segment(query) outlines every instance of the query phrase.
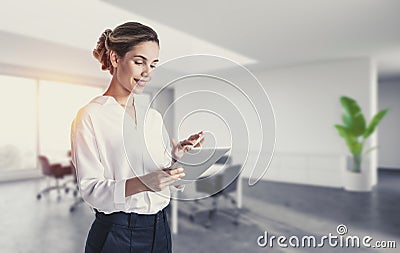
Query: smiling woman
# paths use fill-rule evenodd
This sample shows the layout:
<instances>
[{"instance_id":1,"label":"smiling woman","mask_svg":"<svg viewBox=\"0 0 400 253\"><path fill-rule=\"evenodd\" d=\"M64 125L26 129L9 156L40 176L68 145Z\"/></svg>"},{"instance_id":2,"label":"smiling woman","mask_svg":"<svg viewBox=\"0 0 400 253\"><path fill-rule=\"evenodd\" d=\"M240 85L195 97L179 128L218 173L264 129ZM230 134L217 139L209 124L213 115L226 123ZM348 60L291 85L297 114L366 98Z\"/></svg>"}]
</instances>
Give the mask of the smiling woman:
<instances>
[{"instance_id":1,"label":"smiling woman","mask_svg":"<svg viewBox=\"0 0 400 253\"><path fill-rule=\"evenodd\" d=\"M135 22L126 22L113 30L107 29L101 36L92 54L100 61L103 70L108 70L113 77L105 93L93 99L77 113L71 128L71 153L73 165L76 169L79 188L83 199L95 210L96 218L90 230L87 238L85 252L155 252L159 253L171 252L171 236L165 210L170 201L170 191L180 187L170 186L185 175L182 168L170 169L171 165L182 156L188 145L193 145L201 134L195 134L180 142L172 142L172 146L164 147L164 141L161 131L165 130L161 114L150 107L147 119L136 116L145 114L145 108L138 106L134 96L141 93L151 79L152 72L158 62L159 42L156 32L148 26ZM144 131L140 126L144 126L146 120L146 130L152 137L152 145L148 148L142 142ZM126 111L134 121L124 134L120 133L125 123L124 116ZM146 153L157 153L157 161L146 160ZM129 100L132 94L134 100ZM123 139L126 134L129 139ZM131 123L129 116L127 122Z\"/></svg>"},{"instance_id":2,"label":"smiling woman","mask_svg":"<svg viewBox=\"0 0 400 253\"><path fill-rule=\"evenodd\" d=\"M110 54L110 59L113 69L118 67L119 71L113 75L113 80L119 84L120 84L122 88L129 92L134 92L134 94L138 94L142 93L145 86L151 79L151 72L155 67L158 61L157 56L158 58L159 45L155 42L142 42L126 53L123 57L119 56L117 52L113 51ZM114 92L112 88L118 86L110 86L110 90L107 90L106 94L110 94Z\"/></svg>"}]
</instances>

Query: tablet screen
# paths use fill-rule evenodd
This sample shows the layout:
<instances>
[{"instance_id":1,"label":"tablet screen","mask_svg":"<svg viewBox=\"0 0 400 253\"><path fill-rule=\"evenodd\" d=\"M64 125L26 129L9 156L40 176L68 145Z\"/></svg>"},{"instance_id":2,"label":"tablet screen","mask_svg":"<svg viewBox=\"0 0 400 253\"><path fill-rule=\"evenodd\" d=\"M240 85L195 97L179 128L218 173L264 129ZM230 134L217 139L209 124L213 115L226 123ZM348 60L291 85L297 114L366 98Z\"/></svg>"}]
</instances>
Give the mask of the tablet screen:
<instances>
[{"instance_id":1,"label":"tablet screen","mask_svg":"<svg viewBox=\"0 0 400 253\"><path fill-rule=\"evenodd\" d=\"M199 147L201 148L193 148L185 153L182 158L173 164L171 168L184 167L185 177L175 183L176 185L187 184L193 182L198 178L214 164L218 160L228 152L232 148L228 147L209 148L205 148Z\"/></svg>"}]
</instances>

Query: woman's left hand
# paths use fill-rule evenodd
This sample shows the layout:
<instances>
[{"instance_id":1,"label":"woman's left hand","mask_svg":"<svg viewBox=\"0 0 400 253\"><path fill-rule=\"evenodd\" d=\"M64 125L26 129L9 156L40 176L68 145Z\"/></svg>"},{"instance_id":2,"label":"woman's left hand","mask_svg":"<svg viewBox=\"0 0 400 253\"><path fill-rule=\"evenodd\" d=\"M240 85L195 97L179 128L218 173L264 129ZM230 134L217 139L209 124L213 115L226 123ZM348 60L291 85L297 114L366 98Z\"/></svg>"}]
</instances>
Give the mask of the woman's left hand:
<instances>
[{"instance_id":1,"label":"woman's left hand","mask_svg":"<svg viewBox=\"0 0 400 253\"><path fill-rule=\"evenodd\" d=\"M203 131L199 131L201 132L194 134L190 136L186 139L177 143L174 139L171 140L172 144L172 155L173 159L178 160L183 156L184 152L186 152L192 148L195 147L200 147L203 142L204 142L205 138L201 136L203 136ZM199 138L203 138L198 142L197 142ZM194 146L193 146L196 142L198 143Z\"/></svg>"}]
</instances>

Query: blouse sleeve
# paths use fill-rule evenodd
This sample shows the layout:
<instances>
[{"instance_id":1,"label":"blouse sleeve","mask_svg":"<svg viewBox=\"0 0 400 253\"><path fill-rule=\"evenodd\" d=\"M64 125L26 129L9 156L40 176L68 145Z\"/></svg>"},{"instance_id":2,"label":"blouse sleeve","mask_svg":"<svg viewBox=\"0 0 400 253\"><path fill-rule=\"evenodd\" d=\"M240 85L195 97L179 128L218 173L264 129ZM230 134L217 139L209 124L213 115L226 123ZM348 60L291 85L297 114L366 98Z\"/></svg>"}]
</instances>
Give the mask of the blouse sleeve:
<instances>
[{"instance_id":1,"label":"blouse sleeve","mask_svg":"<svg viewBox=\"0 0 400 253\"><path fill-rule=\"evenodd\" d=\"M72 162L76 170L78 184L82 198L91 206L99 211L102 211L108 213L116 211L123 211L127 206L127 199L125 196L125 187L126 179L122 180L105 179L104 174L104 168L102 164L97 145L96 138L89 112L80 111L72 123L71 128L71 154Z\"/></svg>"},{"instance_id":2,"label":"blouse sleeve","mask_svg":"<svg viewBox=\"0 0 400 253\"><path fill-rule=\"evenodd\" d=\"M172 148L170 139L168 133L164 124L163 123L161 115L160 114L162 125L162 131L163 141L165 144L165 149L164 154L165 160L166 162L164 167L167 168L171 166L172 164ZM181 192L184 190L185 186L183 185L170 185L170 190L174 192L180 191Z\"/></svg>"}]
</instances>

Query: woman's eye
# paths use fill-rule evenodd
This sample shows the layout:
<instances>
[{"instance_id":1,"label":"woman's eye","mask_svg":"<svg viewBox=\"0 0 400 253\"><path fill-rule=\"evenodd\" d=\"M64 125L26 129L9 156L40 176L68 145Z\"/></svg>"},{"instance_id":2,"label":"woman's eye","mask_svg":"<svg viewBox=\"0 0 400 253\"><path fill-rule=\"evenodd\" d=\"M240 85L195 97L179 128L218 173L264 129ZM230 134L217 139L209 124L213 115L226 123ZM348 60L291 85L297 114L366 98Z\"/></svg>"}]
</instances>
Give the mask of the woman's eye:
<instances>
[{"instance_id":1,"label":"woman's eye","mask_svg":"<svg viewBox=\"0 0 400 253\"><path fill-rule=\"evenodd\" d=\"M135 64L140 65L144 63L142 62L135 61Z\"/></svg>"},{"instance_id":2,"label":"woman's eye","mask_svg":"<svg viewBox=\"0 0 400 253\"><path fill-rule=\"evenodd\" d=\"M153 69L157 67L158 66L152 65L151 64L151 68L153 68Z\"/></svg>"}]
</instances>

